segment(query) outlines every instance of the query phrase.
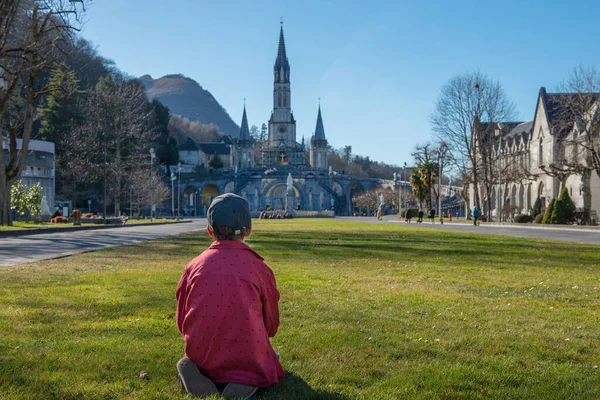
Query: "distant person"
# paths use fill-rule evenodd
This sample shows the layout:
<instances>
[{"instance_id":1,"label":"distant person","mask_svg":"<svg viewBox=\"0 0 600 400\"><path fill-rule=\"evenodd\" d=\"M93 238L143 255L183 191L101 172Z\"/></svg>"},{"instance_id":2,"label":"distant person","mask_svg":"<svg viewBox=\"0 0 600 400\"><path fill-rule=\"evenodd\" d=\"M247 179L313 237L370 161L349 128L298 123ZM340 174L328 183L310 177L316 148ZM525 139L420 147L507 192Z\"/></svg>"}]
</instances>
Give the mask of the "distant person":
<instances>
[{"instance_id":1,"label":"distant person","mask_svg":"<svg viewBox=\"0 0 600 400\"><path fill-rule=\"evenodd\" d=\"M436 212L435 209L431 209L429 213L429 217L431 220L433 225L435 222L435 216Z\"/></svg>"},{"instance_id":2,"label":"distant person","mask_svg":"<svg viewBox=\"0 0 600 400\"><path fill-rule=\"evenodd\" d=\"M406 212L406 222L409 223L411 222L412 215L412 211L411 209L407 209Z\"/></svg>"},{"instance_id":3,"label":"distant person","mask_svg":"<svg viewBox=\"0 0 600 400\"><path fill-rule=\"evenodd\" d=\"M423 221L423 219L424 213L422 209L419 209L418 214L418 218L417 223L422 223Z\"/></svg>"},{"instance_id":4,"label":"distant person","mask_svg":"<svg viewBox=\"0 0 600 400\"><path fill-rule=\"evenodd\" d=\"M477 223L477 219L478 221L480 214L479 216L479 212L477 208L478 207L474 207L472 211L473 223L476 227L478 225Z\"/></svg>"},{"instance_id":5,"label":"distant person","mask_svg":"<svg viewBox=\"0 0 600 400\"><path fill-rule=\"evenodd\" d=\"M268 387L284 379L283 369L269 339L276 335L279 325L278 303L280 296L273 273L260 256L243 242L250 235L252 226L247 200L230 192L216 197L207 211L207 232L215 240L206 250L187 265L177 287L177 325L185 340L185 355L177 364L180 381L185 390L192 395L204 397L219 393L226 398L250 398L259 387Z\"/></svg>"}]
</instances>

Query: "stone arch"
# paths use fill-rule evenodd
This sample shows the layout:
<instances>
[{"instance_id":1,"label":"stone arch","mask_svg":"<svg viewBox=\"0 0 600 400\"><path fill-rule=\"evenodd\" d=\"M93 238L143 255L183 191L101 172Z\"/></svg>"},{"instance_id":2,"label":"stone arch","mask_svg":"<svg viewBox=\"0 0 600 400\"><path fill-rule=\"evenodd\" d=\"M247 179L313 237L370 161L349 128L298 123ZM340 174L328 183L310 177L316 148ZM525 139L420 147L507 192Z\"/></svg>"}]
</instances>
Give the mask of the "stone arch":
<instances>
[{"instance_id":1,"label":"stone arch","mask_svg":"<svg viewBox=\"0 0 600 400\"><path fill-rule=\"evenodd\" d=\"M545 208L546 204L546 199L547 195L546 192L546 188L544 184L544 182L540 182L538 186L538 198L540 198L543 208Z\"/></svg>"},{"instance_id":2,"label":"stone arch","mask_svg":"<svg viewBox=\"0 0 600 400\"><path fill-rule=\"evenodd\" d=\"M510 200L510 205L515 207L518 206L517 199L517 189L516 185L513 185L511 189Z\"/></svg>"},{"instance_id":3,"label":"stone arch","mask_svg":"<svg viewBox=\"0 0 600 400\"><path fill-rule=\"evenodd\" d=\"M196 187L191 185L185 188L182 194L181 203L182 208L193 206L195 203L194 194L198 191Z\"/></svg>"},{"instance_id":4,"label":"stone arch","mask_svg":"<svg viewBox=\"0 0 600 400\"><path fill-rule=\"evenodd\" d=\"M265 208L268 204L273 209L285 209L285 201L287 194L287 185L285 180L278 180L268 184L263 190L263 196ZM295 181L292 186L296 203L294 207L295 210L299 204L302 209L304 206L304 200L303 202L304 195L303 190L298 185Z\"/></svg>"},{"instance_id":5,"label":"stone arch","mask_svg":"<svg viewBox=\"0 0 600 400\"><path fill-rule=\"evenodd\" d=\"M202 203L203 207L207 209L214 198L220 194L217 186L213 184L208 184L203 187L201 194L202 192Z\"/></svg>"},{"instance_id":6,"label":"stone arch","mask_svg":"<svg viewBox=\"0 0 600 400\"><path fill-rule=\"evenodd\" d=\"M347 202L349 206L349 214L352 215L356 212L357 213L359 212L358 208L355 207L353 202L353 198L358 195L365 192L365 188L360 183L354 182L348 187L348 191Z\"/></svg>"},{"instance_id":7,"label":"stone arch","mask_svg":"<svg viewBox=\"0 0 600 400\"><path fill-rule=\"evenodd\" d=\"M526 213L525 206L526 202L524 185L521 182L519 189L519 212L522 213Z\"/></svg>"}]
</instances>

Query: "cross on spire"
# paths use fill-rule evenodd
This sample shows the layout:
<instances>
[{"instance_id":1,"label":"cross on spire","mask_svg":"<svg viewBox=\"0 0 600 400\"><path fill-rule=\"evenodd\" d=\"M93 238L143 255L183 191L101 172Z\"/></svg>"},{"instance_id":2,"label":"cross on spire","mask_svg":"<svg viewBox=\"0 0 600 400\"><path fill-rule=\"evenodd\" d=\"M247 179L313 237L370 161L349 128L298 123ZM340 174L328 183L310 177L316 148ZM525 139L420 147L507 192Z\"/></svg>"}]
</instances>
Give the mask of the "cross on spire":
<instances>
[{"instance_id":1,"label":"cross on spire","mask_svg":"<svg viewBox=\"0 0 600 400\"><path fill-rule=\"evenodd\" d=\"M280 19L280 24L282 27L283 23L283 16L281 16Z\"/></svg>"}]
</instances>

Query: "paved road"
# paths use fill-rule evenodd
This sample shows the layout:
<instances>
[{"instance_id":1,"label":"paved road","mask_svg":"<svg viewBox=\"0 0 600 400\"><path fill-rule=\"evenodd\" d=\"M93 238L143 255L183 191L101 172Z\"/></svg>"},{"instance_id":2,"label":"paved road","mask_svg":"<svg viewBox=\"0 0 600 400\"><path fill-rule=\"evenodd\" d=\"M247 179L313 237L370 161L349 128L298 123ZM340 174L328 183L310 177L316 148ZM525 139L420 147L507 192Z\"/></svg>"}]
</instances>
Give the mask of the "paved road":
<instances>
[{"instance_id":1,"label":"paved road","mask_svg":"<svg viewBox=\"0 0 600 400\"><path fill-rule=\"evenodd\" d=\"M153 226L143 225L120 228L82 231L80 232L74 231L61 233L43 234L10 238L0 238L0 266L7 266L46 259L50 259L103 248L117 246L199 230L206 229L206 219L198 219L190 223L176 224L166 224Z\"/></svg>"},{"instance_id":2,"label":"paved road","mask_svg":"<svg viewBox=\"0 0 600 400\"><path fill-rule=\"evenodd\" d=\"M472 224L458 223L446 223L441 226L437 220L435 224L426 221L421 224L411 223L410 225L398 220L397 218L387 216L383 221L379 221L374 217L338 217L337 219L354 221L359 222L382 223L397 223L409 227L421 227L431 229L440 229L456 231L490 234L522 237L573 242L596 244L600 244L600 229L559 227L540 227L529 225L522 226L506 225L487 225L473 226Z\"/></svg>"}]
</instances>

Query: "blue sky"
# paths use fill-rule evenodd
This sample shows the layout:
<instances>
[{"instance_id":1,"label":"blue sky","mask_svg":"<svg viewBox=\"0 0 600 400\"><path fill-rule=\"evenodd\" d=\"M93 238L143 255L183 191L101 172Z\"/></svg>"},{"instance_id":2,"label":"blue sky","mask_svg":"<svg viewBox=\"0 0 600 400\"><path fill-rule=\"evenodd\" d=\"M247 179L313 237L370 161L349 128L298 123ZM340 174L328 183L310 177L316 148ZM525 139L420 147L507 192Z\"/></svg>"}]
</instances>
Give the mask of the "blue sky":
<instances>
[{"instance_id":1,"label":"blue sky","mask_svg":"<svg viewBox=\"0 0 600 400\"><path fill-rule=\"evenodd\" d=\"M283 15L287 53L291 67L292 106L297 122L298 142L303 134L308 140L314 131L320 97L327 140L336 148L351 145L355 154L367 155L376 160L399 165L412 160L410 154L416 145L432 138L429 120L441 86L455 75L477 69L502 83L508 95L515 103L521 120L532 120L539 87L544 86L552 92L578 64L600 67L600 53L596 47L600 34L600 1L437 1L322 1L174 0L97 0L89 9L83 35L95 44L102 55L115 61L119 68L134 76L149 74L155 78L174 73L181 73L194 79L211 92L239 126L245 97L250 125L259 125L268 120L272 107L272 72L277 50L280 20Z\"/></svg>"}]
</instances>

